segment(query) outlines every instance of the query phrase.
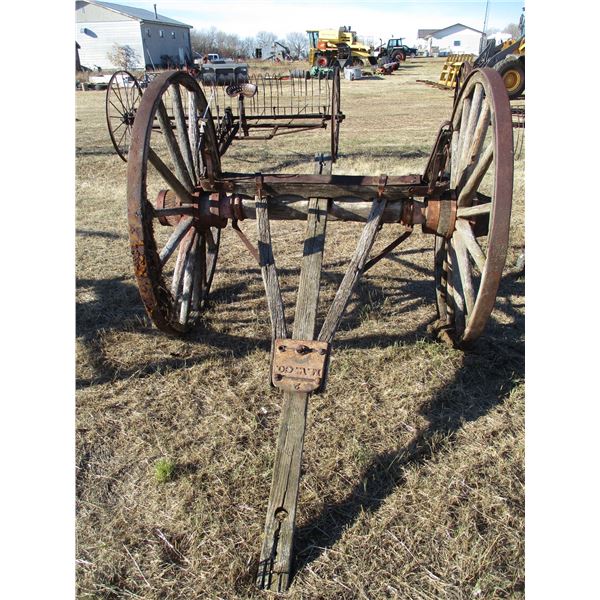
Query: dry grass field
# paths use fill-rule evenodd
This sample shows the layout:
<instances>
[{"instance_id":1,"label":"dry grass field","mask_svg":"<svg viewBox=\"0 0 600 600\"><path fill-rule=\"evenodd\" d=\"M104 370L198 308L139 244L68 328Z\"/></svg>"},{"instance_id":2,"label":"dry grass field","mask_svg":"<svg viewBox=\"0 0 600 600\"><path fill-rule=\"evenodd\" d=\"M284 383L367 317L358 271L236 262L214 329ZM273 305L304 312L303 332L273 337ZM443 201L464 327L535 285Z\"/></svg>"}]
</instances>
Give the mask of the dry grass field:
<instances>
[{"instance_id":1,"label":"dry grass field","mask_svg":"<svg viewBox=\"0 0 600 600\"><path fill-rule=\"evenodd\" d=\"M137 293L128 244L126 216L126 165L112 152L104 118L104 92L77 92L77 216L77 589L79 598L221 599L274 597L252 586L260 549L280 415L281 395L268 385L270 324L259 270L230 228L224 231L210 306L198 330L183 339L170 338L151 326ZM426 324L434 318L433 238L417 232L361 279L335 341L327 390L310 399L298 512L296 574L287 597L294 599L487 599L524 597L524 278L507 275L501 284L496 308L484 335L468 353L452 349L428 337ZM397 175L422 172L442 122L450 117L453 94L418 83L415 79L437 79L443 60L414 58L389 77L342 82L342 109L347 117L341 128L340 156L333 173ZM313 153L329 149L329 131L317 131L260 142L234 142L222 161L225 171L311 173ZM319 313L322 320L357 241L361 224L329 223ZM303 223L276 221L271 228L290 323L302 252ZM524 248L524 154L516 162L511 239L506 271L511 271ZM395 238L395 226L384 226L373 252ZM252 236L256 223L246 220L241 226ZM157 461L170 467L159 473Z\"/></svg>"}]
</instances>

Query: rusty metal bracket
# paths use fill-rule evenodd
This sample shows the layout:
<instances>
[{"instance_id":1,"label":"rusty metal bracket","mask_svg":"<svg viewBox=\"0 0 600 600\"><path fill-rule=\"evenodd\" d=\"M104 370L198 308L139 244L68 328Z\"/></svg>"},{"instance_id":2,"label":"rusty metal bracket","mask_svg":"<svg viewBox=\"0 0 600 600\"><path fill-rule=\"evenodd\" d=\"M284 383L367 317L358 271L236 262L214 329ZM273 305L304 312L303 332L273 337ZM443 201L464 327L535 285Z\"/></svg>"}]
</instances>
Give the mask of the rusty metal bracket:
<instances>
[{"instance_id":1,"label":"rusty metal bracket","mask_svg":"<svg viewBox=\"0 0 600 600\"><path fill-rule=\"evenodd\" d=\"M250 253L254 258L260 267L260 258L259 253L257 249L250 241L247 237L242 231L239 227L235 217L231 222L231 226L240 238Z\"/></svg>"},{"instance_id":2,"label":"rusty metal bracket","mask_svg":"<svg viewBox=\"0 0 600 600\"><path fill-rule=\"evenodd\" d=\"M307 393L319 390L323 382L331 345L327 342L308 340L275 339L273 347L273 354L271 372L273 385L286 391Z\"/></svg>"},{"instance_id":3,"label":"rusty metal bracket","mask_svg":"<svg viewBox=\"0 0 600 600\"><path fill-rule=\"evenodd\" d=\"M381 174L379 178L378 187L378 200L381 200L383 196L387 182L388 178L386 174Z\"/></svg>"}]
</instances>

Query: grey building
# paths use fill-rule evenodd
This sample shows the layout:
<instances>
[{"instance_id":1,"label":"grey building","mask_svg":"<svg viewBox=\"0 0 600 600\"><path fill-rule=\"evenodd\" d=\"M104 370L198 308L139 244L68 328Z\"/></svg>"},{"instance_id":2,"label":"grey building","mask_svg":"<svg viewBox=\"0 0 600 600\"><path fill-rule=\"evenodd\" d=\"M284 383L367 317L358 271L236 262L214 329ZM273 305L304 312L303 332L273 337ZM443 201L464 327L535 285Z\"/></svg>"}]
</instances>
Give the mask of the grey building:
<instances>
[{"instance_id":1,"label":"grey building","mask_svg":"<svg viewBox=\"0 0 600 600\"><path fill-rule=\"evenodd\" d=\"M108 54L114 50L115 45L132 47L138 57L136 68L158 68L176 65L192 64L192 53L190 37L191 26L152 11L93 0L77 0L75 4L76 14L76 42L79 46L78 52L81 65L90 68L114 69L119 67L111 63Z\"/></svg>"}]
</instances>

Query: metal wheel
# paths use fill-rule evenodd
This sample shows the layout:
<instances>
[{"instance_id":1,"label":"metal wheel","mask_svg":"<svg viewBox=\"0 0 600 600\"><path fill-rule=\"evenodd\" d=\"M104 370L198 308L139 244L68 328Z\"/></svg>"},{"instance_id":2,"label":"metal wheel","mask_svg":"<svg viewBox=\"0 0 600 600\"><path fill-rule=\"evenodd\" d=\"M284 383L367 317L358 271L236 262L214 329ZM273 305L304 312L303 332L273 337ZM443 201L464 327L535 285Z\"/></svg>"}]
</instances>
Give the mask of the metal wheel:
<instances>
[{"instance_id":1,"label":"metal wheel","mask_svg":"<svg viewBox=\"0 0 600 600\"><path fill-rule=\"evenodd\" d=\"M213 121L204 95L196 81L186 72L167 72L158 76L148 87L143 97L134 123L127 170L128 218L130 242L139 291L149 316L158 328L169 333L184 333L194 325L206 303L216 265L221 231L200 217L198 198L202 189L210 191L215 177L220 176L220 163Z\"/></svg>"},{"instance_id":2,"label":"metal wheel","mask_svg":"<svg viewBox=\"0 0 600 600\"><path fill-rule=\"evenodd\" d=\"M451 137L447 136L447 174L451 190L455 190L457 201L456 219L453 233L448 239L436 235L435 248L435 277L438 315L440 320L456 344L467 344L475 340L482 332L492 311L507 254L513 182L512 127L510 105L502 79L496 71L486 68L473 71L468 77L454 106L451 122Z\"/></svg>"},{"instance_id":3,"label":"metal wheel","mask_svg":"<svg viewBox=\"0 0 600 600\"><path fill-rule=\"evenodd\" d=\"M105 103L105 108L108 130L113 145L117 153L122 160L127 162L127 155L131 139L131 135L134 119L142 97L142 92L140 86L135 77L127 71L122 70L114 73L110 79L108 84Z\"/></svg>"},{"instance_id":4,"label":"metal wheel","mask_svg":"<svg viewBox=\"0 0 600 600\"><path fill-rule=\"evenodd\" d=\"M340 75L340 69L335 67L333 75L332 87L331 106L331 158L334 163L337 159L339 147L339 136L340 124L339 115L341 111Z\"/></svg>"}]
</instances>

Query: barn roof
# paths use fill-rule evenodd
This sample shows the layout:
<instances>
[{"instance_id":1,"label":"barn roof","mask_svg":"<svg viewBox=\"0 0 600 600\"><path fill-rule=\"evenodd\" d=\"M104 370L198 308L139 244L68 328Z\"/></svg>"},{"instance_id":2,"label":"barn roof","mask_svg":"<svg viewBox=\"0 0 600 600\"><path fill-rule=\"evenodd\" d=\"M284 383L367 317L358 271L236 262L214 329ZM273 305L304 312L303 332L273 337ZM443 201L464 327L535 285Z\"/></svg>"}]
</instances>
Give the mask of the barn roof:
<instances>
[{"instance_id":1,"label":"barn roof","mask_svg":"<svg viewBox=\"0 0 600 600\"><path fill-rule=\"evenodd\" d=\"M452 25L445 28L433 31L430 35L436 38L443 37L444 33L448 30L454 27L460 26L464 29L469 29L479 34L483 34L483 32L474 28L465 25L460 23L456 23Z\"/></svg>"},{"instance_id":2,"label":"barn roof","mask_svg":"<svg viewBox=\"0 0 600 600\"><path fill-rule=\"evenodd\" d=\"M422 39L423 39L439 30L436 29L418 29L418 31L417 38Z\"/></svg>"},{"instance_id":3,"label":"barn roof","mask_svg":"<svg viewBox=\"0 0 600 600\"><path fill-rule=\"evenodd\" d=\"M158 14L158 19L153 11L106 2L103 2L95 0L88 0L88 4L93 4L121 14L137 20L183 27L193 28L194 27L162 15Z\"/></svg>"}]
</instances>

